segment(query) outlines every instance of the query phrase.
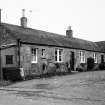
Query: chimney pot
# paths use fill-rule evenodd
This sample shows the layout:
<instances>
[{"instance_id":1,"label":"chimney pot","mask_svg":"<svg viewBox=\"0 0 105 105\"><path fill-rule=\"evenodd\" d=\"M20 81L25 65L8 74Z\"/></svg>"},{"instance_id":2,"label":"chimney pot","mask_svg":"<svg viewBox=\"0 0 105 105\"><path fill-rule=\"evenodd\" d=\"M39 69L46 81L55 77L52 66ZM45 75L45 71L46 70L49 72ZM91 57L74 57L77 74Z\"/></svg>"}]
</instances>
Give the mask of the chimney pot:
<instances>
[{"instance_id":1,"label":"chimney pot","mask_svg":"<svg viewBox=\"0 0 105 105\"><path fill-rule=\"evenodd\" d=\"M68 26L68 30L71 30L71 26Z\"/></svg>"},{"instance_id":2,"label":"chimney pot","mask_svg":"<svg viewBox=\"0 0 105 105\"><path fill-rule=\"evenodd\" d=\"M66 31L66 35L68 38L72 38L73 36L73 32L70 25Z\"/></svg>"},{"instance_id":3,"label":"chimney pot","mask_svg":"<svg viewBox=\"0 0 105 105\"><path fill-rule=\"evenodd\" d=\"M27 26L27 17L25 17L25 9L22 9L22 13L21 22L21 26L24 28L28 27Z\"/></svg>"}]
</instances>

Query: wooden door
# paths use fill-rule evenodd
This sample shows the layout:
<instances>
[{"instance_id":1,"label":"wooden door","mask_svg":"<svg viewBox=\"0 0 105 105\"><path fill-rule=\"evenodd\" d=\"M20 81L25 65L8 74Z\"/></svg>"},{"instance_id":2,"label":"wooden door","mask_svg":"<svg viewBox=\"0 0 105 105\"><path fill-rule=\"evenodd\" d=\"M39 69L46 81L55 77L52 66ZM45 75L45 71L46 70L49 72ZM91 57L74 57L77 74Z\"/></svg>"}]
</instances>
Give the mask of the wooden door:
<instances>
[{"instance_id":1,"label":"wooden door","mask_svg":"<svg viewBox=\"0 0 105 105\"><path fill-rule=\"evenodd\" d=\"M70 56L71 60L70 58L70 64L71 70L74 70L75 58L75 54L72 50Z\"/></svg>"}]
</instances>

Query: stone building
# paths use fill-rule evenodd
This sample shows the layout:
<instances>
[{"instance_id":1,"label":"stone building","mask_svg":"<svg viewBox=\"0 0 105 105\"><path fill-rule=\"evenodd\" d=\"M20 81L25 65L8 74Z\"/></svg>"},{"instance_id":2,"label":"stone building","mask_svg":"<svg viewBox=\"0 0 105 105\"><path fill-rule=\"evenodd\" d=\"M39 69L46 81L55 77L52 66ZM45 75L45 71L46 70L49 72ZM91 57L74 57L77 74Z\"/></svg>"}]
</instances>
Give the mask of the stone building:
<instances>
[{"instance_id":1,"label":"stone building","mask_svg":"<svg viewBox=\"0 0 105 105\"><path fill-rule=\"evenodd\" d=\"M24 15L21 19L21 26L14 25L5 23L1 23L0 27L1 47L1 52L2 68L11 68L15 70L17 68L23 68L25 75L25 76L33 74L39 74L46 73L49 71L51 72L52 68L51 71L48 66L47 68L47 70L45 65L50 65L50 67L54 67L54 64L59 64L63 65L68 63L68 66L69 64L71 70L76 70L77 67L82 63L86 64L87 63L87 59L90 57L94 58L94 62L97 64L105 61L104 60L105 51L103 51L97 43L89 41L76 38L73 37L73 33L71 27L68 28L65 33L66 33L66 36L53 33L43 31L34 29L27 27L27 19ZM68 73L67 69L61 69L63 70Z\"/></svg>"}]
</instances>

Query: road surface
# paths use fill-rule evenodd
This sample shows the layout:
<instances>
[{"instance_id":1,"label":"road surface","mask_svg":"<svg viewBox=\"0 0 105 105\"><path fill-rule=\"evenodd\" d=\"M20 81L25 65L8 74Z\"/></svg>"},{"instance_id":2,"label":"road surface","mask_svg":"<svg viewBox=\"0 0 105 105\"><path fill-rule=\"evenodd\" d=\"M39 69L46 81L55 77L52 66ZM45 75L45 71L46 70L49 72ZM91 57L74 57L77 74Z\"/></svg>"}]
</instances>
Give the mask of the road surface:
<instances>
[{"instance_id":1,"label":"road surface","mask_svg":"<svg viewBox=\"0 0 105 105\"><path fill-rule=\"evenodd\" d=\"M105 105L105 71L93 71L93 72L75 73L70 75L60 76L56 76L49 78L37 79L16 83L12 85L5 87L1 87L0 90L0 105Z\"/></svg>"}]
</instances>

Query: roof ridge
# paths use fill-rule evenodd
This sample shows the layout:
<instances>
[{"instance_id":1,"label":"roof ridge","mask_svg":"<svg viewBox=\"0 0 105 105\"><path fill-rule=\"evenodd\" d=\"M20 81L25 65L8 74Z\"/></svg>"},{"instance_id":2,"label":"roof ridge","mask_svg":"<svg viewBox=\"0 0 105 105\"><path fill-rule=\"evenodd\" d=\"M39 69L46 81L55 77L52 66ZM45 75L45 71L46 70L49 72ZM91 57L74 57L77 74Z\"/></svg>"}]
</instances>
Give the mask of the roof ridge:
<instances>
[{"instance_id":1,"label":"roof ridge","mask_svg":"<svg viewBox=\"0 0 105 105\"><path fill-rule=\"evenodd\" d=\"M54 34L64 37L67 37L65 35L56 33L51 32L42 30L29 27L25 27L25 28L21 26L13 24L3 23L0 24L4 25L8 25L17 27L23 29L27 29L35 31L39 31L47 33Z\"/></svg>"},{"instance_id":2,"label":"roof ridge","mask_svg":"<svg viewBox=\"0 0 105 105\"><path fill-rule=\"evenodd\" d=\"M69 39L70 38L66 37L66 35L55 33L51 32L38 29L36 29L28 27L24 28L18 25L11 24L5 23L1 23L5 25L10 25L23 29L27 29L35 31L41 31L39 32L49 33L50 36L53 36L50 34L61 36L61 37ZM95 43L95 42L84 39L78 38L73 37L72 39L77 39L78 40L90 42ZM56 36L55 35L55 37L56 37Z\"/></svg>"},{"instance_id":3,"label":"roof ridge","mask_svg":"<svg viewBox=\"0 0 105 105\"><path fill-rule=\"evenodd\" d=\"M28 28L24 28L18 25L10 24L6 23L2 23L3 27L4 26L12 32L16 37L17 38L21 38L21 40L25 42L26 40L26 42L42 44L51 45L61 46L68 47L83 49L92 50L92 51L95 50L93 51L97 50L97 51L99 50L98 45L94 42L78 38L72 37L74 38L69 38L64 35L54 33L50 32L48 32L40 30L27 27ZM27 36L28 34L28 38Z\"/></svg>"}]
</instances>

